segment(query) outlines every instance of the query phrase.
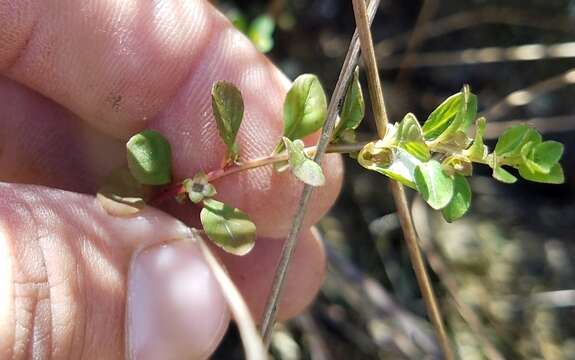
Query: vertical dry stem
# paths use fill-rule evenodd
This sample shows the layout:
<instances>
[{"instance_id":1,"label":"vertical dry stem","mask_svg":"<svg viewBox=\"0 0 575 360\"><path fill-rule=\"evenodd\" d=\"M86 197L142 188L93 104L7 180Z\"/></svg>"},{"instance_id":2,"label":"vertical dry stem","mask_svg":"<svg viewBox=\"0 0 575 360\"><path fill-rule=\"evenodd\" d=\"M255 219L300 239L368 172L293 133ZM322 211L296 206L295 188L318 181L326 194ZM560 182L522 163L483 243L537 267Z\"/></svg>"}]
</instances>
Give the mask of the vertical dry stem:
<instances>
[{"instance_id":1,"label":"vertical dry stem","mask_svg":"<svg viewBox=\"0 0 575 360\"><path fill-rule=\"evenodd\" d=\"M289 266L290 261L293 255L299 234L313 187L309 185L305 185L303 190L289 235L283 245L279 263L276 269L271 289L266 304L262 321L262 334L265 346L269 346L272 331L276 316L283 287ZM329 144L337 118L338 106L339 101L345 96L346 87L352 75L359 58L359 50L358 33L357 29L352 38L347 54L328 108L327 120L322 129L321 135L318 143L314 161L319 164ZM371 0L369 6L369 16L365 18L368 23L372 21L380 1L381 0Z\"/></svg>"},{"instance_id":2,"label":"vertical dry stem","mask_svg":"<svg viewBox=\"0 0 575 360\"><path fill-rule=\"evenodd\" d=\"M409 209L403 186L399 182L391 181L391 187L403 233L409 251L410 257L427 310L429 316L435 328L437 336L446 359L450 360L454 358L444 326L435 295L432 288L418 244L418 240ZM367 71L370 95L379 136L384 137L388 121L385 106L372 39L366 12L365 0L353 0L354 13L360 36L362 55Z\"/></svg>"}]
</instances>

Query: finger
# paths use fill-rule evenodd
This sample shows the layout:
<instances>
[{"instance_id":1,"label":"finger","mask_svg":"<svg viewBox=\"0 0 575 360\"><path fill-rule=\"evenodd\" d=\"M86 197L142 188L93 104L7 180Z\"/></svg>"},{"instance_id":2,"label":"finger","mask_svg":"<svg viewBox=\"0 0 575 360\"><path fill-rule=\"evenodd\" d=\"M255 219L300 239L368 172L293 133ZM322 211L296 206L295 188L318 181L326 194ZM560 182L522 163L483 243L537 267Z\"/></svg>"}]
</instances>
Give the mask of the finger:
<instances>
[{"instance_id":1,"label":"finger","mask_svg":"<svg viewBox=\"0 0 575 360\"><path fill-rule=\"evenodd\" d=\"M203 259L201 252L197 245L189 241L179 241L172 243L147 249L138 254L131 267L128 290L127 323L128 337L128 352L130 359L206 359L217 346L229 322L229 315L218 285Z\"/></svg>"},{"instance_id":2,"label":"finger","mask_svg":"<svg viewBox=\"0 0 575 360\"><path fill-rule=\"evenodd\" d=\"M96 131L86 123L79 120L74 114L42 96L10 80L0 77L0 110L2 114L0 129L0 181L43 185L78 192L95 193L102 183L105 176L126 161L121 155L125 150L122 142Z\"/></svg>"},{"instance_id":3,"label":"finger","mask_svg":"<svg viewBox=\"0 0 575 360\"><path fill-rule=\"evenodd\" d=\"M218 13L206 1L160 1L155 3L118 0L79 2L75 1L27 2L13 0L4 3L5 9L0 9L1 23L5 24L0 33L0 60L5 74L53 99L95 126L117 137L125 138L136 130L149 126L164 132L174 147L174 171L177 178L189 177L199 170L217 170L224 152L210 109L210 89L214 81L227 80L236 84L244 93L246 112L238 140L242 150L243 159L252 159L269 154L281 137L281 107L288 85L285 77ZM248 212L255 221L264 236L282 237L287 234L301 188L288 174L278 175L268 168L255 170L221 181L218 190L222 199ZM341 164L338 156L328 156L324 161L328 184L316 191L307 212L306 224L313 224L330 207L339 189L341 181Z\"/></svg>"},{"instance_id":4,"label":"finger","mask_svg":"<svg viewBox=\"0 0 575 360\"><path fill-rule=\"evenodd\" d=\"M326 260L324 248L316 232L308 231L303 231L296 247L295 252L291 261L283 290L278 313L278 320L285 320L299 314L312 302L320 288L324 278L326 269ZM255 247L248 255L241 257L229 255L222 252L220 256L235 283L246 300L255 319L259 322L262 318L263 313L271 288L276 269L280 256L283 242L276 239L259 239Z\"/></svg>"},{"instance_id":5,"label":"finger","mask_svg":"<svg viewBox=\"0 0 575 360\"><path fill-rule=\"evenodd\" d=\"M187 228L175 219L153 209L145 209L138 218L120 219L108 216L91 197L37 187L0 184L0 321L0 358L69 358L124 359L126 328L132 354L156 353L157 349L162 349L164 359L205 358L214 348L226 329L228 317L224 299L215 280L194 243L188 242L157 244L187 236ZM151 245L135 257L129 282L126 278L132 253L137 247ZM124 324L126 295L130 298L128 312L132 321ZM151 358L144 354L141 358Z\"/></svg>"}]
</instances>

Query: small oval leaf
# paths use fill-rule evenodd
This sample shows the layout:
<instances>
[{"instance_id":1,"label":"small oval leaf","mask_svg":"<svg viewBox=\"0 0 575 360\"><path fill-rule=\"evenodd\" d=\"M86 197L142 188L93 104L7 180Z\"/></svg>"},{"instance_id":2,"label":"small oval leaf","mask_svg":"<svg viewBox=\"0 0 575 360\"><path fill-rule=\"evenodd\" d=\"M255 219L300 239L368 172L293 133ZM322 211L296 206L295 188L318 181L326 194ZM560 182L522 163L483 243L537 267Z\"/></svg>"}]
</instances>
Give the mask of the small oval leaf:
<instances>
[{"instance_id":1,"label":"small oval leaf","mask_svg":"<svg viewBox=\"0 0 575 360\"><path fill-rule=\"evenodd\" d=\"M470 186L468 180L463 176L459 175L455 175L453 181L454 186L453 195L452 199L446 207L442 209L442 214L444 218L447 222L452 222L460 218L467 213L470 207L471 203L472 194Z\"/></svg>"},{"instance_id":2,"label":"small oval leaf","mask_svg":"<svg viewBox=\"0 0 575 360\"><path fill-rule=\"evenodd\" d=\"M542 140L541 135L536 130L531 128L524 124L520 124L507 129L498 139L494 152L499 157L512 157L519 156L524 145L532 141L534 146L538 145Z\"/></svg>"},{"instance_id":3,"label":"small oval leaf","mask_svg":"<svg viewBox=\"0 0 575 360\"><path fill-rule=\"evenodd\" d=\"M533 161L537 164L546 172L550 172L551 168L560 160L563 154L564 148L563 144L556 141L548 140L550 141L545 141L537 145L533 148L531 157Z\"/></svg>"},{"instance_id":4,"label":"small oval leaf","mask_svg":"<svg viewBox=\"0 0 575 360\"><path fill-rule=\"evenodd\" d=\"M417 158L422 161L428 161L431 156L430 151L423 137L422 129L417 119L414 114L408 113L397 126L396 140L398 146L404 149Z\"/></svg>"},{"instance_id":5,"label":"small oval leaf","mask_svg":"<svg viewBox=\"0 0 575 360\"><path fill-rule=\"evenodd\" d=\"M291 140L302 138L313 133L321 128L325 122L327 111L327 101L326 96L319 80L315 75L309 74L302 74L294 82L286 97L284 104L284 129L283 136ZM284 149L283 140L275 150L278 152Z\"/></svg>"},{"instance_id":6,"label":"small oval leaf","mask_svg":"<svg viewBox=\"0 0 575 360\"><path fill-rule=\"evenodd\" d=\"M303 141L299 140L292 141L285 137L284 136L283 140L287 149L289 158L288 159L290 168L295 177L307 184L314 186L323 186L325 183L325 178L321 166L309 158L305 154Z\"/></svg>"},{"instance_id":7,"label":"small oval leaf","mask_svg":"<svg viewBox=\"0 0 575 360\"><path fill-rule=\"evenodd\" d=\"M346 131L354 130L359 126L365 115L365 104L362 90L359 78L359 69L357 66L348 87L340 115L340 119L334 132L333 138L336 139L342 138L343 132Z\"/></svg>"},{"instance_id":8,"label":"small oval leaf","mask_svg":"<svg viewBox=\"0 0 575 360\"><path fill-rule=\"evenodd\" d=\"M256 236L256 226L245 213L238 209L212 199L207 199L203 201L204 207L200 213L200 219L206 234L215 244L230 253L241 256L246 254L252 249L255 244Z\"/></svg>"},{"instance_id":9,"label":"small oval leaf","mask_svg":"<svg viewBox=\"0 0 575 360\"><path fill-rule=\"evenodd\" d=\"M147 185L163 185L171 182L171 148L169 142L158 132L151 130L145 130L131 137L127 143L127 156L128 166L133 176L139 183Z\"/></svg>"},{"instance_id":10,"label":"small oval leaf","mask_svg":"<svg viewBox=\"0 0 575 360\"><path fill-rule=\"evenodd\" d=\"M244 105L242 96L240 90L232 83L224 81L219 81L213 84L211 96L212 98L212 109L218 128L220 137L227 147L227 151L226 160L230 160L235 161L239 153L239 148L235 141L243 118L244 110Z\"/></svg>"},{"instance_id":11,"label":"small oval leaf","mask_svg":"<svg viewBox=\"0 0 575 360\"><path fill-rule=\"evenodd\" d=\"M453 181L443 170L440 163L434 160L419 164L415 170L414 176L418 191L426 202L433 208L437 210L441 209L448 205L452 198L454 189Z\"/></svg>"}]
</instances>

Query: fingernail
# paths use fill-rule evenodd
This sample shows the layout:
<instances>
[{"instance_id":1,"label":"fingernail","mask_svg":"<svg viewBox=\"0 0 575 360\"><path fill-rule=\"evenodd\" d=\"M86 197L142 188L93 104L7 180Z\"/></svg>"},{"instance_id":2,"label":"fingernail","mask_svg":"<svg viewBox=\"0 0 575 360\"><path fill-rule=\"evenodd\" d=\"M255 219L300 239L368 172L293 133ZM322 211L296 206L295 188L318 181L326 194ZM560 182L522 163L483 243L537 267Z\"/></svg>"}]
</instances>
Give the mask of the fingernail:
<instances>
[{"instance_id":1,"label":"fingernail","mask_svg":"<svg viewBox=\"0 0 575 360\"><path fill-rule=\"evenodd\" d=\"M136 254L131 265L128 282L127 317L126 321L127 331L127 353L129 359L137 360L154 359L205 359L212 353L223 336L229 321L229 315L225 300L216 281L196 244L191 241L177 241L147 248Z\"/></svg>"}]
</instances>

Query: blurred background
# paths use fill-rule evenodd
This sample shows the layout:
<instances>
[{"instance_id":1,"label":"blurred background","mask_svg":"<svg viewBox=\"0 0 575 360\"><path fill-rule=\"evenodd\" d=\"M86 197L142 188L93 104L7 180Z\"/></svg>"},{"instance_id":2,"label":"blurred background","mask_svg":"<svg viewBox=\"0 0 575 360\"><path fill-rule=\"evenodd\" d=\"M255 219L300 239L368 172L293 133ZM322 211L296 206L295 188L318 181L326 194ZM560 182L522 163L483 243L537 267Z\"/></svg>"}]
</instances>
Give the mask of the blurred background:
<instances>
[{"instance_id":1,"label":"blurred background","mask_svg":"<svg viewBox=\"0 0 575 360\"><path fill-rule=\"evenodd\" d=\"M479 98L479 111L488 118L487 136L491 150L498 135L516 121L527 122L541 131L545 137L566 144L562 163L566 176L565 185L540 185L520 179L515 185L504 185L491 178L489 168L477 166L471 182L474 197L471 212L461 220L449 225L409 190L414 217L428 265L454 347L461 359L575 359L575 0L382 0L372 28L388 110L393 121L412 111L422 122L441 101L468 83ZM434 359L439 352L407 253L385 176L361 169L353 159L346 158L347 174L342 194L331 212L318 224L326 243L329 265L327 279L315 303L303 315L277 328L271 345L275 359ZM213 1L218 7L292 78L304 72L318 74L328 94L332 92L355 26L351 1L329 0L274 0L266 1ZM215 359L239 359L243 357L235 328L231 328ZM370 111L359 132L368 136L375 133Z\"/></svg>"}]
</instances>

